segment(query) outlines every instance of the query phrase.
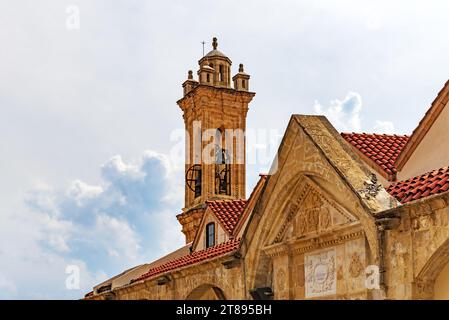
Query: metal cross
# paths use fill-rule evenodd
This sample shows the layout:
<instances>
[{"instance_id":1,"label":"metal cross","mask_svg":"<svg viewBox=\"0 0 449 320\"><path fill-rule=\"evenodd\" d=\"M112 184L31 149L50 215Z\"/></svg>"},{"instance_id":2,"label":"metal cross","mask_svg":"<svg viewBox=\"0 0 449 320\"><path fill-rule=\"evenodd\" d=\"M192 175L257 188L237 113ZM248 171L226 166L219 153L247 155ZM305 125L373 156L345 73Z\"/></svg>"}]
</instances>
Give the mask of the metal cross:
<instances>
[{"instance_id":1,"label":"metal cross","mask_svg":"<svg viewBox=\"0 0 449 320\"><path fill-rule=\"evenodd\" d=\"M202 43L203 53L203 58L204 56L205 50L205 46L206 42L204 41L200 42Z\"/></svg>"}]
</instances>

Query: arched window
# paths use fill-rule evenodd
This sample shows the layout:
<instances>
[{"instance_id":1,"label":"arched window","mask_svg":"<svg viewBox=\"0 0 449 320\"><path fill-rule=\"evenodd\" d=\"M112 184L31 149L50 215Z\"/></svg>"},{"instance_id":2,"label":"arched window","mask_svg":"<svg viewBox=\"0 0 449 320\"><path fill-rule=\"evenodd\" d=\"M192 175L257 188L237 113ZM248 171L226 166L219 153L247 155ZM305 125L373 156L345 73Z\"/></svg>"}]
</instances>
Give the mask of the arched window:
<instances>
[{"instance_id":1,"label":"arched window","mask_svg":"<svg viewBox=\"0 0 449 320\"><path fill-rule=\"evenodd\" d=\"M186 173L186 183L189 188L194 192L194 197L196 198L200 196L201 196L202 190L202 174L201 165L197 164L189 168L189 169Z\"/></svg>"},{"instance_id":2,"label":"arched window","mask_svg":"<svg viewBox=\"0 0 449 320\"><path fill-rule=\"evenodd\" d=\"M215 141L216 145L215 156L215 194L224 195L231 195L231 173L230 158L227 151L223 147L225 144L223 133L221 129L217 129L216 134Z\"/></svg>"},{"instance_id":3,"label":"arched window","mask_svg":"<svg viewBox=\"0 0 449 320\"><path fill-rule=\"evenodd\" d=\"M206 225L206 248L209 248L214 246L215 244L215 222L214 224L213 222Z\"/></svg>"},{"instance_id":4,"label":"arched window","mask_svg":"<svg viewBox=\"0 0 449 320\"><path fill-rule=\"evenodd\" d=\"M219 81L222 82L224 81L224 76L223 65L219 65Z\"/></svg>"},{"instance_id":5,"label":"arched window","mask_svg":"<svg viewBox=\"0 0 449 320\"><path fill-rule=\"evenodd\" d=\"M245 89L246 88L246 84L245 80L242 80L242 88Z\"/></svg>"}]
</instances>

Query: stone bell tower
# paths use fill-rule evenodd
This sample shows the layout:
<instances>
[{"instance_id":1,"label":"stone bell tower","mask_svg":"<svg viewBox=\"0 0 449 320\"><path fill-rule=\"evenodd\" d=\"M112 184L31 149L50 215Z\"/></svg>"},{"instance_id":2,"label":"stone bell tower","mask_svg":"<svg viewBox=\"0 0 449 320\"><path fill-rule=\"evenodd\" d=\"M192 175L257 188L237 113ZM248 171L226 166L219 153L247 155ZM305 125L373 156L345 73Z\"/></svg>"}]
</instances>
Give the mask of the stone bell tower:
<instances>
[{"instance_id":1,"label":"stone bell tower","mask_svg":"<svg viewBox=\"0 0 449 320\"><path fill-rule=\"evenodd\" d=\"M177 103L183 112L186 133L185 194L185 206L182 213L177 217L183 228L182 230L186 237L186 243L193 241L204 211L206 201L216 199L244 199L246 184L245 161L246 144L245 140L246 120L248 105L256 93L249 92L249 82L250 76L244 72L243 65L240 64L238 73L232 77L233 87L231 81L231 61L227 56L217 49L218 45L217 39L213 38L212 45L213 49L199 60L198 80L194 79L192 70L188 72L188 78L183 84L183 97Z\"/></svg>"}]
</instances>

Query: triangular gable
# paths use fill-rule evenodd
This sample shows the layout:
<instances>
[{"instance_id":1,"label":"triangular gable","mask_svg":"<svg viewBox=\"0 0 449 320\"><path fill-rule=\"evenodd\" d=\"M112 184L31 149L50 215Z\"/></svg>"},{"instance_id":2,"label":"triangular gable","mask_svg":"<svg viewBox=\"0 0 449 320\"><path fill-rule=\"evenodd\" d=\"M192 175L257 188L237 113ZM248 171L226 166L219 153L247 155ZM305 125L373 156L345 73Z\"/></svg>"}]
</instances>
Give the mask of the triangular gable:
<instances>
[{"instance_id":1,"label":"triangular gable","mask_svg":"<svg viewBox=\"0 0 449 320\"><path fill-rule=\"evenodd\" d=\"M440 91L421 121L410 137L406 145L396 161L396 166L398 171L402 171L412 156L416 151L428 133L434 128L437 121L444 111L449 113L449 110L444 110L449 101L449 79ZM448 163L437 165L432 168L424 168L421 173L442 167ZM444 125L445 129L440 134L448 134L447 127L447 122ZM434 148L430 148L435 152L441 153L441 150ZM400 179L411 178L413 175L405 177L400 177Z\"/></svg>"},{"instance_id":2,"label":"triangular gable","mask_svg":"<svg viewBox=\"0 0 449 320\"><path fill-rule=\"evenodd\" d=\"M375 213L387 210L397 205L395 199L388 194L377 182L367 167L356 155L351 147L344 141L340 135L325 117L319 116L300 116L293 116L297 122L334 169L338 174L354 192L354 193L371 212Z\"/></svg>"},{"instance_id":3,"label":"triangular gable","mask_svg":"<svg viewBox=\"0 0 449 320\"><path fill-rule=\"evenodd\" d=\"M370 245L374 261L378 259L379 248L375 220L375 214L390 209L400 204L390 196L371 173L366 164L361 161L354 151L333 127L324 116L309 116L293 115L290 121L278 151L276 160L273 164L263 192L256 204L248 223L242 235L243 242L242 253L250 255L250 259L256 259L260 248L270 245L278 237L279 228L285 221L286 217L296 215L295 210L288 210L299 203L307 190L304 186L308 178L312 180L327 196L332 203L337 203L345 212L349 212L361 225Z\"/></svg>"},{"instance_id":4,"label":"triangular gable","mask_svg":"<svg viewBox=\"0 0 449 320\"><path fill-rule=\"evenodd\" d=\"M287 208L284 209L291 214L286 215L284 221L279 225L279 230L271 244L279 243L287 239L293 239L306 236L312 234L322 234L331 232L338 227L352 225L357 222L357 218L339 205L317 186L311 179L304 177L305 182L302 186L302 197L297 203L289 203Z\"/></svg>"},{"instance_id":5,"label":"triangular gable","mask_svg":"<svg viewBox=\"0 0 449 320\"><path fill-rule=\"evenodd\" d=\"M234 229L246 207L247 201L245 200L208 200L206 203L206 207L194 240L192 246L192 251L195 251L199 249L203 249L202 243L205 241L205 228L208 223L214 222L216 225L216 243L218 244L228 240L232 236Z\"/></svg>"},{"instance_id":6,"label":"triangular gable","mask_svg":"<svg viewBox=\"0 0 449 320\"><path fill-rule=\"evenodd\" d=\"M216 226L216 231L215 229L217 244L221 242L219 241L225 239L220 239L220 235L222 237L227 234L223 225L213 212L209 206L207 206L202 217L201 221L196 233L195 238L192 244L191 251L193 252L205 249L205 229L207 224L214 222Z\"/></svg>"}]
</instances>

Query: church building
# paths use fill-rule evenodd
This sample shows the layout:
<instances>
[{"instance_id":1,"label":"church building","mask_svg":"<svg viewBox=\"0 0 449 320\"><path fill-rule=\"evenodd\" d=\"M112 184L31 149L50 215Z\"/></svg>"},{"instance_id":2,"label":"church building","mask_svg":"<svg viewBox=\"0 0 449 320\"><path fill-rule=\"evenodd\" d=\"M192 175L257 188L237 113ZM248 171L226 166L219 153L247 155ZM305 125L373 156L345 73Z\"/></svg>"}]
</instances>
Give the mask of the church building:
<instances>
[{"instance_id":1,"label":"church building","mask_svg":"<svg viewBox=\"0 0 449 320\"><path fill-rule=\"evenodd\" d=\"M237 73L231 78L231 60L218 49L217 39L213 38L213 49L200 59L196 78L190 70L183 86L183 96L177 103L182 112L186 130L185 191L185 206L177 216L185 238L185 246L153 262L133 267L95 287L84 298L97 300L148 299L449 299L449 142L449 81L444 85L411 135L398 135L351 133L339 133L324 116L292 115L289 122L270 172L260 177L250 195L246 196L246 147L245 143L246 117L255 93L250 91L250 77L240 63Z\"/></svg>"}]
</instances>

